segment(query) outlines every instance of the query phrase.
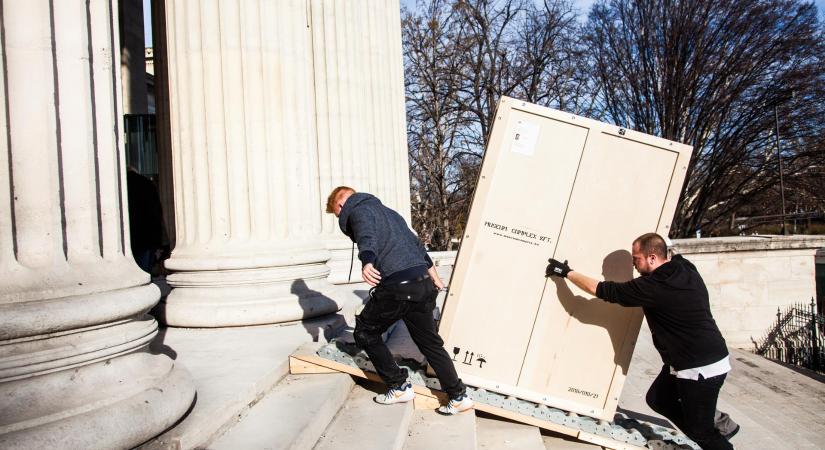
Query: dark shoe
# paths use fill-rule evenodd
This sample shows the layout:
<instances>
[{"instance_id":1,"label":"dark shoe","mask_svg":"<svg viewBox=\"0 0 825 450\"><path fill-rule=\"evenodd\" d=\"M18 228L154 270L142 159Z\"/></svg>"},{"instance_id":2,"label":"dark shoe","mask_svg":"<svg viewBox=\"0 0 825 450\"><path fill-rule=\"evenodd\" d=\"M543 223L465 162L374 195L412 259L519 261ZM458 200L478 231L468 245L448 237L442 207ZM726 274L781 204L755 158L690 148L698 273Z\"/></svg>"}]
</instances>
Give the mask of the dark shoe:
<instances>
[{"instance_id":1,"label":"dark shoe","mask_svg":"<svg viewBox=\"0 0 825 450\"><path fill-rule=\"evenodd\" d=\"M738 424L731 432L725 435L724 436L725 439L728 440L732 439L739 431L740 430L740 426Z\"/></svg>"}]
</instances>

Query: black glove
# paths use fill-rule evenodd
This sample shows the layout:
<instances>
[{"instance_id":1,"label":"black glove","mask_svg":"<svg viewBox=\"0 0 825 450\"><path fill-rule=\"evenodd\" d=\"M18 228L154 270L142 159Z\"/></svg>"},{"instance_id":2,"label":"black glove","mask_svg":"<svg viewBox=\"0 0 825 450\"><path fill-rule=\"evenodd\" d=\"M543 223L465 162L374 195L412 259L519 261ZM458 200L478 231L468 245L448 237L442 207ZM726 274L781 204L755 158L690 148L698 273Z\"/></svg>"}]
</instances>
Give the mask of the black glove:
<instances>
[{"instance_id":1,"label":"black glove","mask_svg":"<svg viewBox=\"0 0 825 450\"><path fill-rule=\"evenodd\" d=\"M549 263L546 269L545 277L556 276L566 278L571 269L568 265L566 259L563 263L550 257L548 261Z\"/></svg>"}]
</instances>

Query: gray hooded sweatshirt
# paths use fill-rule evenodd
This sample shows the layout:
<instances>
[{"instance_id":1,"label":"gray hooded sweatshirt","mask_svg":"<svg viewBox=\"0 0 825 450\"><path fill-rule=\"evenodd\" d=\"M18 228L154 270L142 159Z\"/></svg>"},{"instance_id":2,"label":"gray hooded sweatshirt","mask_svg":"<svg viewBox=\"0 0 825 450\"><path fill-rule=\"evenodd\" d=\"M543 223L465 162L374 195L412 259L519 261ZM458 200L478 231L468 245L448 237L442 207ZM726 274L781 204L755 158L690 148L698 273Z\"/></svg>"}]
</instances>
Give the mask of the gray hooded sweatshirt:
<instances>
[{"instance_id":1,"label":"gray hooded sweatshirt","mask_svg":"<svg viewBox=\"0 0 825 450\"><path fill-rule=\"evenodd\" d=\"M416 235L412 232L405 221L398 213L382 204L379 199L369 193L355 193L349 197L342 207L338 220L341 231L357 244L359 249L359 258L364 266L370 262L380 272L382 278L386 279L395 273L412 267L421 266L428 267L432 265L423 245Z\"/></svg>"}]
</instances>

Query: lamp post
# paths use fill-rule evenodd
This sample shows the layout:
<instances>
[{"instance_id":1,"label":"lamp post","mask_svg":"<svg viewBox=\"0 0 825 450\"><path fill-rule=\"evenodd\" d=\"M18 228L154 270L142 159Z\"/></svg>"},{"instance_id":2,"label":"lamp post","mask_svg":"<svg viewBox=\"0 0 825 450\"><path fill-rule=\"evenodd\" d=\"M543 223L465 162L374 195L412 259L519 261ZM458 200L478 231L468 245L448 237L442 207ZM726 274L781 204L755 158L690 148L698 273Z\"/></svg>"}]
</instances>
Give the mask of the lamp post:
<instances>
[{"instance_id":1,"label":"lamp post","mask_svg":"<svg viewBox=\"0 0 825 450\"><path fill-rule=\"evenodd\" d=\"M775 136L777 148L777 153L779 165L779 169L780 185L782 226L781 231L783 235L787 235L788 231L786 226L784 186L783 167L779 134L778 107L775 103L774 107L775 117Z\"/></svg>"}]
</instances>

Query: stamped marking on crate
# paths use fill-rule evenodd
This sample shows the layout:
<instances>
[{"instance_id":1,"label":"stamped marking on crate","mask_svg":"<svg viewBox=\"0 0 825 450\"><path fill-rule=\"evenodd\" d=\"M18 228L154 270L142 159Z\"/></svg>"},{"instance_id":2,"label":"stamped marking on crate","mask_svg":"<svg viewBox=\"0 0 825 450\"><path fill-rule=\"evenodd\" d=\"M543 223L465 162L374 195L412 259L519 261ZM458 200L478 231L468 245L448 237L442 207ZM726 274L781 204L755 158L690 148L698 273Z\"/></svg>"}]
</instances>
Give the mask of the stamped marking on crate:
<instances>
[{"instance_id":1,"label":"stamped marking on crate","mask_svg":"<svg viewBox=\"0 0 825 450\"><path fill-rule=\"evenodd\" d=\"M569 392L595 399L599 398L600 395L597 393L593 393L589 391L577 388L571 386L567 388Z\"/></svg>"},{"instance_id":2,"label":"stamped marking on crate","mask_svg":"<svg viewBox=\"0 0 825 450\"><path fill-rule=\"evenodd\" d=\"M508 239L513 240L527 244L537 246L548 244L552 243L552 238L524 228L526 227L515 227L511 225L506 225L499 223L486 220L483 222L483 226L492 230L492 235Z\"/></svg>"}]
</instances>

